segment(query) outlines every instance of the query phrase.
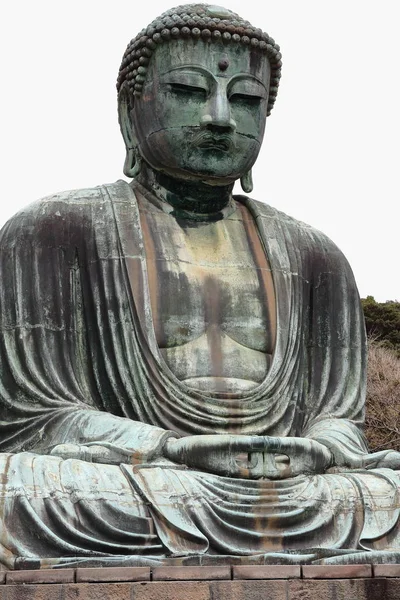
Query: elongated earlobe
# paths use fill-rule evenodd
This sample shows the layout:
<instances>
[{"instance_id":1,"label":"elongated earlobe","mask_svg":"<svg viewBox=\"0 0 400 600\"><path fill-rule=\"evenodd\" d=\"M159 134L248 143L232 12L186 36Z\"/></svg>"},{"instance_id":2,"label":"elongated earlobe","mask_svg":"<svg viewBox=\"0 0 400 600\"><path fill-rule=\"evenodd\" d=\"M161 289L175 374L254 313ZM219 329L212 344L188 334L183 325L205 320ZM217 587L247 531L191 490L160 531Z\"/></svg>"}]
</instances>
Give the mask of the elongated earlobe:
<instances>
[{"instance_id":1,"label":"elongated earlobe","mask_svg":"<svg viewBox=\"0 0 400 600\"><path fill-rule=\"evenodd\" d=\"M137 177L141 170L142 162L142 158L137 146L137 141L131 117L131 111L133 107L133 98L126 82L122 87L119 93L118 104L118 113L120 126L126 149L126 154L123 171L126 176L130 178L134 178Z\"/></svg>"},{"instance_id":2,"label":"elongated earlobe","mask_svg":"<svg viewBox=\"0 0 400 600\"><path fill-rule=\"evenodd\" d=\"M244 174L240 180L241 185L242 189L245 193L251 193L253 189L253 185L252 172L250 169L248 172Z\"/></svg>"},{"instance_id":3,"label":"elongated earlobe","mask_svg":"<svg viewBox=\"0 0 400 600\"><path fill-rule=\"evenodd\" d=\"M133 178L137 177L141 170L142 163L142 159L137 147L132 148L127 148L125 161L123 170L124 174L128 177Z\"/></svg>"}]
</instances>

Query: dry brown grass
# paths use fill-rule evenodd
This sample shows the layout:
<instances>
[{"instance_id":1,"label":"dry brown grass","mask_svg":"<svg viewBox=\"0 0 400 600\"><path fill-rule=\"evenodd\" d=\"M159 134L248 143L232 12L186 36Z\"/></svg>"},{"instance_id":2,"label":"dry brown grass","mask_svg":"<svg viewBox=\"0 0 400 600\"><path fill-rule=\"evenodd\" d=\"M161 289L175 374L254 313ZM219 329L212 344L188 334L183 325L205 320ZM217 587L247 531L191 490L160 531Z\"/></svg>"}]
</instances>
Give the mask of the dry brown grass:
<instances>
[{"instance_id":1,"label":"dry brown grass","mask_svg":"<svg viewBox=\"0 0 400 600\"><path fill-rule=\"evenodd\" d=\"M393 351L380 345L378 341L370 340L369 349L366 413L366 424L365 431L371 450L394 449L400 451L400 360Z\"/></svg>"}]
</instances>

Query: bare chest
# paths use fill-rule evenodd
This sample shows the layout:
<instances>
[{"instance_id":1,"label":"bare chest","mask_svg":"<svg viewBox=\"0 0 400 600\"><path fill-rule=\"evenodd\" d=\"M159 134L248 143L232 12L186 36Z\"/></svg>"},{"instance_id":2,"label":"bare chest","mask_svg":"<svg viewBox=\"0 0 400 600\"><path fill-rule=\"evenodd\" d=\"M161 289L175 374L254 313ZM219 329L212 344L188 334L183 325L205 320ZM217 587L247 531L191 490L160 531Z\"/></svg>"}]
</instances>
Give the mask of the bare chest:
<instances>
[{"instance_id":1,"label":"bare chest","mask_svg":"<svg viewBox=\"0 0 400 600\"><path fill-rule=\"evenodd\" d=\"M270 268L253 220L247 211L242 207L227 219L213 223L177 223L174 217L159 210L141 210L141 220L144 237L151 304L157 343L172 369L179 378L186 379L188 374L197 377L201 375L227 376L244 369L252 380L261 381L267 368L267 356L272 354L275 342L276 319L275 312L275 297ZM257 373L250 376L248 372L258 362Z\"/></svg>"}]
</instances>

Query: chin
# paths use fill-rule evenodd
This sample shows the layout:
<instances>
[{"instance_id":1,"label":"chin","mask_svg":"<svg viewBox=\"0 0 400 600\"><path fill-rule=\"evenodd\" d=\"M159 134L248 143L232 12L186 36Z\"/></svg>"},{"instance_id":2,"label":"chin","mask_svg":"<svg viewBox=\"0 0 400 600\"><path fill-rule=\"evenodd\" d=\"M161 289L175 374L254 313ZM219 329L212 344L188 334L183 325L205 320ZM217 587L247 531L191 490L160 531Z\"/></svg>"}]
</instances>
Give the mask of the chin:
<instances>
[{"instance_id":1,"label":"chin","mask_svg":"<svg viewBox=\"0 0 400 600\"><path fill-rule=\"evenodd\" d=\"M226 173L227 172L216 173L214 169L205 169L191 170L183 168L178 168L176 169L162 169L162 172L178 180L203 183L212 186L224 186L232 184L242 176L239 174L232 174L232 172Z\"/></svg>"},{"instance_id":2,"label":"chin","mask_svg":"<svg viewBox=\"0 0 400 600\"><path fill-rule=\"evenodd\" d=\"M209 160L199 160L187 162L183 164L177 165L171 168L170 175L180 179L182 178L188 180L196 181L196 180L213 185L226 185L232 183L237 180L252 167L253 162L246 161L246 164L233 164L232 155L226 155L222 157L215 155Z\"/></svg>"}]
</instances>

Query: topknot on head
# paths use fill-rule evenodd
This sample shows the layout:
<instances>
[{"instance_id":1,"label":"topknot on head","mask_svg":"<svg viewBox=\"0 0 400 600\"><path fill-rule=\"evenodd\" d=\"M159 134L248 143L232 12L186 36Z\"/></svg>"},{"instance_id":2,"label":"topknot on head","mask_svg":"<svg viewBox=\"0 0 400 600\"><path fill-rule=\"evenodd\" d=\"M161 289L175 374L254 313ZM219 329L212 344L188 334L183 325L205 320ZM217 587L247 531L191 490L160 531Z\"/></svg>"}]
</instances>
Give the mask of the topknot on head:
<instances>
[{"instance_id":1,"label":"topknot on head","mask_svg":"<svg viewBox=\"0 0 400 600\"><path fill-rule=\"evenodd\" d=\"M260 29L254 27L248 22L232 11L219 6L203 4L185 4L168 10L155 20L146 28L141 31L128 45L123 57L117 81L117 87L118 93L122 87L126 83L134 96L140 97L150 59L157 46L173 39L186 38L220 41L227 44L232 43L245 45L266 55L271 65L271 77L267 116L271 112L277 95L282 65L280 48L271 37Z\"/></svg>"}]
</instances>

